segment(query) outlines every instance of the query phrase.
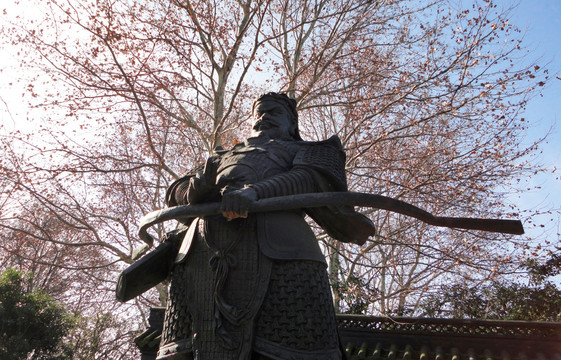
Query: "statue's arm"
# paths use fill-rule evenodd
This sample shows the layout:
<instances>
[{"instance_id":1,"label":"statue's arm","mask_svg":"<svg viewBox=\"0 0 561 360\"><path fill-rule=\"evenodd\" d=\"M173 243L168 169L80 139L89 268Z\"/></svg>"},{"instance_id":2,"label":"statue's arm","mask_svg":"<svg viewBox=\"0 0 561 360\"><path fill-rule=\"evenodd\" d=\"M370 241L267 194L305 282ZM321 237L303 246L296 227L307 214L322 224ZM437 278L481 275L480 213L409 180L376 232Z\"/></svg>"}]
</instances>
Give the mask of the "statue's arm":
<instances>
[{"instance_id":1,"label":"statue's arm","mask_svg":"<svg viewBox=\"0 0 561 360\"><path fill-rule=\"evenodd\" d=\"M253 184L248 184L240 189L225 189L222 193L221 211L229 220L240 217L247 217L248 209L252 203L260 199L305 193L316 192L318 188L316 183L314 177L309 170L302 168L294 168L287 172L272 177Z\"/></svg>"}]
</instances>

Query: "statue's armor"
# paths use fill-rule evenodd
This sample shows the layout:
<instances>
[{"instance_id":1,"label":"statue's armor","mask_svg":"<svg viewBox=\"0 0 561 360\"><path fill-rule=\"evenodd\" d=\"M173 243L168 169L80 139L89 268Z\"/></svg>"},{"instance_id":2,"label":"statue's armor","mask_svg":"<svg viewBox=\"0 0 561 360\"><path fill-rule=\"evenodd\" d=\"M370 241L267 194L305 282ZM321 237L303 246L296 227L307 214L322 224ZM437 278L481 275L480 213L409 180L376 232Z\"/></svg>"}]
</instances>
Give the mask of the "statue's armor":
<instances>
[{"instance_id":1,"label":"statue's armor","mask_svg":"<svg viewBox=\"0 0 561 360\"><path fill-rule=\"evenodd\" d=\"M304 210L250 214L247 218L228 221L222 215L198 219L191 223L193 238L183 240L192 242L189 252L173 269L164 329L158 359L249 359L253 350L274 359L341 359L335 320L325 262L314 234L304 219ZM344 159L339 142L310 143L289 141L251 139L215 156L216 188L224 191L251 186L261 198L319 191L329 185L335 190L347 187L344 176ZM187 204L187 184L192 173L171 185L166 198L173 205ZM315 152L321 152L323 157L331 157L331 163L325 166L317 162L312 167L308 162ZM334 170L333 162L339 162L338 170Z\"/></svg>"}]
</instances>

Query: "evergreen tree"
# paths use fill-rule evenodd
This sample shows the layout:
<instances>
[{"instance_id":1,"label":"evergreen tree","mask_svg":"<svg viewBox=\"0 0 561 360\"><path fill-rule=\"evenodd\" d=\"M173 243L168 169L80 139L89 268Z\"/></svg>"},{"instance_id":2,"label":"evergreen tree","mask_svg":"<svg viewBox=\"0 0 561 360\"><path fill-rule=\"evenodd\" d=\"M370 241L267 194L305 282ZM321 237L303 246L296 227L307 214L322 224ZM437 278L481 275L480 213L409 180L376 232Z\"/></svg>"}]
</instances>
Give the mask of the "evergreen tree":
<instances>
[{"instance_id":1,"label":"evergreen tree","mask_svg":"<svg viewBox=\"0 0 561 360\"><path fill-rule=\"evenodd\" d=\"M0 360L9 359L70 359L72 355L69 347L63 343L63 339L73 325L73 320L64 308L51 299L47 294L29 289L26 283L27 277L21 272L8 267L0 276Z\"/></svg>"}]
</instances>

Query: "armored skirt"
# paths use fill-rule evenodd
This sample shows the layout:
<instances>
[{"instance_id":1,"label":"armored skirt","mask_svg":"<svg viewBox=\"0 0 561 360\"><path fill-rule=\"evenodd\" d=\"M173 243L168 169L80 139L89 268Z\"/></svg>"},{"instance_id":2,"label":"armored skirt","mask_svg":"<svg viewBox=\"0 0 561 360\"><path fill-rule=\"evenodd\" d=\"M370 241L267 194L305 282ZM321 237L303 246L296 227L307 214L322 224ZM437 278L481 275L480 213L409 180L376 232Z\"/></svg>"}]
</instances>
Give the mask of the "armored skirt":
<instances>
[{"instance_id":1,"label":"armored skirt","mask_svg":"<svg viewBox=\"0 0 561 360\"><path fill-rule=\"evenodd\" d=\"M271 359L300 359L304 360L321 359L341 359L332 299L324 262L308 260L274 260L262 254L257 239L257 217L251 215L245 219L237 219L229 222L221 216L201 219L197 222L197 229L189 253L181 263L175 265L173 270L164 327L158 359L236 360L251 359L255 352Z\"/></svg>"}]
</instances>

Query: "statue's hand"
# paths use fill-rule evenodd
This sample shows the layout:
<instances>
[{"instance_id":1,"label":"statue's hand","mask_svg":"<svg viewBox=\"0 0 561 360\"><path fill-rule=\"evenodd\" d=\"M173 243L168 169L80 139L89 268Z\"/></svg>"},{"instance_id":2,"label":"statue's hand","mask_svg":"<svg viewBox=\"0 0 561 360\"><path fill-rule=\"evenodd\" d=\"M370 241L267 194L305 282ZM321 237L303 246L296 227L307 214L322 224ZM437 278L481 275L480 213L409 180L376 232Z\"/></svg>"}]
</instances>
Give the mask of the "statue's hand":
<instances>
[{"instance_id":1,"label":"statue's hand","mask_svg":"<svg viewBox=\"0 0 561 360\"><path fill-rule=\"evenodd\" d=\"M189 184L187 194L187 199L189 204L194 204L201 203L204 198L211 192L214 186L213 185L209 185L204 174L202 173L198 173L189 180Z\"/></svg>"},{"instance_id":2,"label":"statue's hand","mask_svg":"<svg viewBox=\"0 0 561 360\"><path fill-rule=\"evenodd\" d=\"M246 218L248 215L248 210L251 204L257 200L258 198L256 191L250 187L246 187L241 189L237 189L229 191L227 190L223 192L221 207L221 211L224 217L226 217L229 221L238 218Z\"/></svg>"},{"instance_id":3,"label":"statue's hand","mask_svg":"<svg viewBox=\"0 0 561 360\"><path fill-rule=\"evenodd\" d=\"M212 156L211 158L207 159L203 172L199 172L194 176L190 178L187 194L187 199L189 204L195 204L211 200L219 194L215 185L216 179L216 172L217 166Z\"/></svg>"}]
</instances>

